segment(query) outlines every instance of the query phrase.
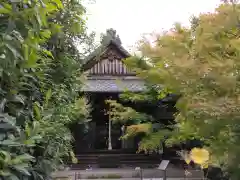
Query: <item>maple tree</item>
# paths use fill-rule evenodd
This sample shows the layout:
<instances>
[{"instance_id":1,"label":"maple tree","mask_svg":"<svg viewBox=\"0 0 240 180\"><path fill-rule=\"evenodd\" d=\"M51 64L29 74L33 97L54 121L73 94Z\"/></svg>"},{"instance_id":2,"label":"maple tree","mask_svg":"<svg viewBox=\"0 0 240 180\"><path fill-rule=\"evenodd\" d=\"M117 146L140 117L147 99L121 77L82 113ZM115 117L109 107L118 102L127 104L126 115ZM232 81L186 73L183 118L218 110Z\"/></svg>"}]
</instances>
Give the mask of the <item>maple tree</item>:
<instances>
[{"instance_id":1,"label":"maple tree","mask_svg":"<svg viewBox=\"0 0 240 180\"><path fill-rule=\"evenodd\" d=\"M165 137L168 137L165 142L169 146L183 142L190 139L198 139L203 142L210 153L210 163L224 169L232 179L239 179L240 175L238 170L240 149L239 146L240 138L239 134L240 128L239 124L240 116L240 41L240 18L239 20L240 7L238 3L234 2L224 2L217 7L214 12L208 13L203 13L196 17L192 18L191 27L185 27L180 24L175 24L173 28L161 34L154 34L155 42L153 43L146 39L142 40L139 46L142 56L141 58L137 57L130 58L125 61L135 72L149 84L153 84L161 88L159 95L175 94L181 96L177 101L176 107L178 111L175 116L175 124L171 124L171 129L160 129L156 132L152 132L147 136L147 140L142 141L144 149L154 149L160 146Z\"/></svg>"}]
</instances>

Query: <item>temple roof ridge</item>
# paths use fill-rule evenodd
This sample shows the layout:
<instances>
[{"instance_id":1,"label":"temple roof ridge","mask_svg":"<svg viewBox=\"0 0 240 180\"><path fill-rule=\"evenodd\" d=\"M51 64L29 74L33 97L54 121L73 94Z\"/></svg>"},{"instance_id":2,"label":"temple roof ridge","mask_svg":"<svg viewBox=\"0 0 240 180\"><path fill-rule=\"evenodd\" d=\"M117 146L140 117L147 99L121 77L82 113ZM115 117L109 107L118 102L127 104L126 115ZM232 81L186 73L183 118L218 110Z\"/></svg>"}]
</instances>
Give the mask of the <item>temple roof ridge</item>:
<instances>
[{"instance_id":1,"label":"temple roof ridge","mask_svg":"<svg viewBox=\"0 0 240 180\"><path fill-rule=\"evenodd\" d=\"M115 29L111 28L106 30L106 34L102 36L101 43L102 45L109 44L111 41L119 45L123 44L122 43L120 38L118 34L117 34Z\"/></svg>"},{"instance_id":2,"label":"temple roof ridge","mask_svg":"<svg viewBox=\"0 0 240 180\"><path fill-rule=\"evenodd\" d=\"M101 55L108 47L108 46L112 44L113 45L126 57L130 57L131 55L122 45L121 39L120 38L115 29L111 28L107 29L105 34L103 36L102 34L101 42L100 46L97 48L86 58L85 63L85 64L89 64L87 63L92 60L96 57Z\"/></svg>"}]
</instances>

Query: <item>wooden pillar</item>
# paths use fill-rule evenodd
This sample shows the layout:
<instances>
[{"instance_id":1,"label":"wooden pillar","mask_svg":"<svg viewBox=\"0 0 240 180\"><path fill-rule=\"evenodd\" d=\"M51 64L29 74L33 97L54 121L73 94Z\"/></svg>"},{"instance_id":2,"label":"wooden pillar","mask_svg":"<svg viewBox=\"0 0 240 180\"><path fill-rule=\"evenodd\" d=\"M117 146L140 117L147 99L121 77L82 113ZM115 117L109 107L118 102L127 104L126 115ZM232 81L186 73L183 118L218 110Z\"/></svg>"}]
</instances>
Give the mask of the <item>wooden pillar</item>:
<instances>
[{"instance_id":1,"label":"wooden pillar","mask_svg":"<svg viewBox=\"0 0 240 180\"><path fill-rule=\"evenodd\" d=\"M109 122L108 127L108 150L112 150L112 143L111 132L112 126L111 128L112 123L111 125L111 120L109 117L109 121L108 124Z\"/></svg>"}]
</instances>

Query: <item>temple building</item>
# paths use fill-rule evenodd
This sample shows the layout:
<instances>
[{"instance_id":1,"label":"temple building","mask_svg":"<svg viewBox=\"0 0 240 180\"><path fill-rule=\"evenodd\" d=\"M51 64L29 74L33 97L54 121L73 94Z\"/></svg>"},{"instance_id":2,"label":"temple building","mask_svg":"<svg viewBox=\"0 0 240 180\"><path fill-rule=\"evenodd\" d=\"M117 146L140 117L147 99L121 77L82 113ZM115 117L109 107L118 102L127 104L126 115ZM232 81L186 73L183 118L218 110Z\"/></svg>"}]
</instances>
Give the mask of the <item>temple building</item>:
<instances>
[{"instance_id":1,"label":"temple building","mask_svg":"<svg viewBox=\"0 0 240 180\"><path fill-rule=\"evenodd\" d=\"M87 127L84 125L75 125L72 129L73 135L75 139L75 153L78 157L80 165L74 167L85 168L87 164L96 167L117 167L126 165L133 166L145 164L155 164L160 162L161 155L157 154L151 156L143 154L136 154L139 140L138 138L123 140L119 138L124 134L124 129L121 124L112 126L109 120L109 117L107 113L107 106L105 100L110 99L119 101L119 94L127 90L133 92L140 92L145 90L144 81L138 77L131 70L127 68L123 61L123 59L130 57L130 53L122 47L120 38L117 35L115 30L109 29L106 34L102 39L101 45L88 57L83 67L87 75L87 79L82 90L89 99L92 105L91 120Z\"/></svg>"}]
</instances>

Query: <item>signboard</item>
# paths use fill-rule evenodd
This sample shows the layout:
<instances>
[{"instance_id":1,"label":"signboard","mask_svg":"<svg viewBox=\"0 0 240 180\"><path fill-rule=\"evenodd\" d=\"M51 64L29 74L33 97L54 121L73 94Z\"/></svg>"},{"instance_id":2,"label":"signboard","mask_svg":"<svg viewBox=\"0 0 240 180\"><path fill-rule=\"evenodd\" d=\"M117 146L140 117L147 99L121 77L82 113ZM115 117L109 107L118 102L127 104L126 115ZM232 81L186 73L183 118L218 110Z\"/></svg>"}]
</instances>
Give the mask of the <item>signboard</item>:
<instances>
[{"instance_id":1,"label":"signboard","mask_svg":"<svg viewBox=\"0 0 240 180\"><path fill-rule=\"evenodd\" d=\"M158 168L158 169L162 170L166 170L167 167L170 161L168 160L162 160Z\"/></svg>"}]
</instances>

